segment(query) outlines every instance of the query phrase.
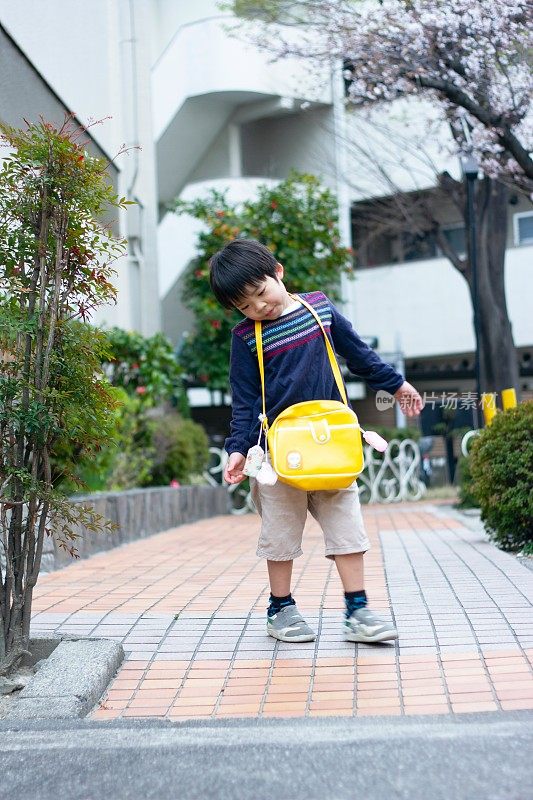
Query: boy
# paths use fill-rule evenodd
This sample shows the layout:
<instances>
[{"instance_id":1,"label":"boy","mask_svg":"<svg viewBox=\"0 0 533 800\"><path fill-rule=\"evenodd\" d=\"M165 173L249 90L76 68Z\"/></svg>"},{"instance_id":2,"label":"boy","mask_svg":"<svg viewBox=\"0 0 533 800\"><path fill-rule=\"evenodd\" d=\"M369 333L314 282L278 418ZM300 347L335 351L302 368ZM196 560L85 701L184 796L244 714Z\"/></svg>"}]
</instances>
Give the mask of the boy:
<instances>
[{"instance_id":1,"label":"boy","mask_svg":"<svg viewBox=\"0 0 533 800\"><path fill-rule=\"evenodd\" d=\"M260 378L255 341L254 321L262 320L267 417L271 425L279 413L294 403L317 399L340 400L321 331L314 317L301 303L293 301L283 284L284 268L265 246L253 240L236 239L213 256L210 262L210 282L215 297L226 308L236 307L246 318L233 329L230 365L230 380L232 392L232 415L230 435L225 442L228 459L223 478L232 485L244 480L243 470L248 449L257 442L262 407ZM363 524L356 481L347 490L306 492L278 481L273 485L261 484L251 477L251 494L263 522L256 555L266 558L271 592L267 614L267 634L284 642L313 641L316 635L299 613L290 589L293 559L302 554L301 542L308 509L320 525L324 533L326 557L334 560L345 592L346 608L344 635L347 640L357 642L380 642L397 638L397 631L391 623L380 619L368 608L364 587L363 554L370 546ZM423 406L419 393L361 340L350 324L321 291L302 294L318 314L336 352L345 358L350 371L363 378L375 390L386 390L396 398L409 417L418 414Z\"/></svg>"}]
</instances>

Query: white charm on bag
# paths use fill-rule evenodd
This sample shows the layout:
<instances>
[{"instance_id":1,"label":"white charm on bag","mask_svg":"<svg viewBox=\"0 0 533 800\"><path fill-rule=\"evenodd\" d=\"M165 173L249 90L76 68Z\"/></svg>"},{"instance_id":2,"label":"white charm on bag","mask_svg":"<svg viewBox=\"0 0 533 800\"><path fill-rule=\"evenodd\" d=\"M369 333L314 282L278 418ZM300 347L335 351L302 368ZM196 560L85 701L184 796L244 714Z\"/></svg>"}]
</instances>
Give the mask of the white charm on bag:
<instances>
[{"instance_id":1,"label":"white charm on bag","mask_svg":"<svg viewBox=\"0 0 533 800\"><path fill-rule=\"evenodd\" d=\"M249 477L256 477L263 463L265 454L263 448L258 444L251 447L248 451L244 468L243 469L243 474Z\"/></svg>"},{"instance_id":2,"label":"white charm on bag","mask_svg":"<svg viewBox=\"0 0 533 800\"><path fill-rule=\"evenodd\" d=\"M268 440L267 436L268 432L268 428L266 422L266 415L262 413L259 414L260 428L258 440L258 444L250 450L254 450L259 444L262 435L264 435L265 443L265 453L260 467L255 476L256 479L259 484L268 485L273 485L278 481L278 476L268 461Z\"/></svg>"},{"instance_id":3,"label":"white charm on bag","mask_svg":"<svg viewBox=\"0 0 533 800\"><path fill-rule=\"evenodd\" d=\"M262 412L258 418L260 422L260 426L257 444L251 447L248 451L244 468L242 473L250 477L255 477L260 484L273 485L277 482L277 475L267 461L267 453L268 449L267 438L267 432L264 428L266 417ZM261 447L260 442L263 434L265 438L265 450Z\"/></svg>"},{"instance_id":4,"label":"white charm on bag","mask_svg":"<svg viewBox=\"0 0 533 800\"><path fill-rule=\"evenodd\" d=\"M256 480L261 484L266 485L273 485L278 481L278 476L270 464L265 460L256 476Z\"/></svg>"}]
</instances>

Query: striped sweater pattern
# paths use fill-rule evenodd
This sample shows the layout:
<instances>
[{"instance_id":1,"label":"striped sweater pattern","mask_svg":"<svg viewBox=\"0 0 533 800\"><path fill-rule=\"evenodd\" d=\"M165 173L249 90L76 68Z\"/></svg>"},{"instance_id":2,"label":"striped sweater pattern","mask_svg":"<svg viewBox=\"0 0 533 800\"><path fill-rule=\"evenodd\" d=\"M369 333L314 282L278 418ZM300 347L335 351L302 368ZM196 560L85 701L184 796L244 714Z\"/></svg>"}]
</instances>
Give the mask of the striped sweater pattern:
<instances>
[{"instance_id":1,"label":"striped sweater pattern","mask_svg":"<svg viewBox=\"0 0 533 800\"><path fill-rule=\"evenodd\" d=\"M263 322L262 331L264 360L267 361L275 356L304 344L323 335L314 317L303 305L299 308L275 320ZM313 308L319 317L326 331L330 328L332 320L332 314L328 299L321 291L300 294ZM254 321L244 320L233 329L235 334L239 335L247 344L254 357L257 353Z\"/></svg>"}]
</instances>

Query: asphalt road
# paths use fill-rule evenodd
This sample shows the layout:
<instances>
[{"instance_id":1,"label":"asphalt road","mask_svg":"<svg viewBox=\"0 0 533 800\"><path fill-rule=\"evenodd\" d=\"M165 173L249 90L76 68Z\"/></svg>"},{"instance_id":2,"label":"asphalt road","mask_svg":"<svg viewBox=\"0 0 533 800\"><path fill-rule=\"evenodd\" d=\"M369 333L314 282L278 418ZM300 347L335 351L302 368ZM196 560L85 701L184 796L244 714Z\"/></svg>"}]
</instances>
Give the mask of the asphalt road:
<instances>
[{"instance_id":1,"label":"asphalt road","mask_svg":"<svg viewBox=\"0 0 533 800\"><path fill-rule=\"evenodd\" d=\"M168 723L164 721L126 720L106 722L76 721L0 721L0 798L23 800L209 800L437 800L533 800L533 711L501 714L461 715L457 717L339 718Z\"/></svg>"}]
</instances>

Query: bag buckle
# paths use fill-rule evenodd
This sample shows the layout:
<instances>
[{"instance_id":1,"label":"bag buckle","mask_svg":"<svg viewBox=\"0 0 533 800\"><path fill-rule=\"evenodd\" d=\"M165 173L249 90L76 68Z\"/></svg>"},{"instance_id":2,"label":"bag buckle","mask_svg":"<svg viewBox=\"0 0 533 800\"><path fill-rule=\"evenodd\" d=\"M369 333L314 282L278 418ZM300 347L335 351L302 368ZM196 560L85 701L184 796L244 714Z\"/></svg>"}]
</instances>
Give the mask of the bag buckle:
<instances>
[{"instance_id":1,"label":"bag buckle","mask_svg":"<svg viewBox=\"0 0 533 800\"><path fill-rule=\"evenodd\" d=\"M331 435L330 428L326 419L325 419L318 423L309 422L310 431L313 438L316 443L320 445L325 444L330 441Z\"/></svg>"}]
</instances>

